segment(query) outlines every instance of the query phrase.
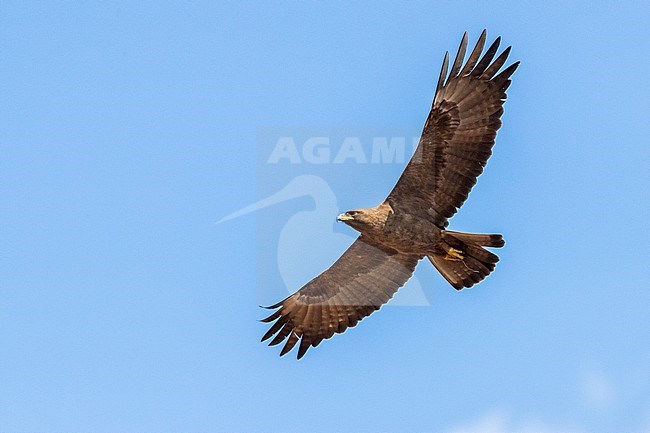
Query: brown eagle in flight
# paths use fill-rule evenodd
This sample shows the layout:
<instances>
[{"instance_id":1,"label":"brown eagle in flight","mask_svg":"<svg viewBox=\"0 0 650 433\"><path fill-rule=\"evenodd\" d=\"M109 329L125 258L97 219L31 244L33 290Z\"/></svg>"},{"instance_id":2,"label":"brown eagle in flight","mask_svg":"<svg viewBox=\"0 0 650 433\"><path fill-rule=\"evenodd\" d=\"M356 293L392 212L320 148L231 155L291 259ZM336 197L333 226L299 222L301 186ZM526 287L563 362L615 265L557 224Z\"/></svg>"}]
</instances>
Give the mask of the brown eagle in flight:
<instances>
[{"instance_id":1,"label":"brown eagle in flight","mask_svg":"<svg viewBox=\"0 0 650 433\"><path fill-rule=\"evenodd\" d=\"M511 47L507 48L493 61L501 40L497 38L482 56L487 34L484 30L466 62L467 32L463 37L455 59L448 75L449 52L445 55L431 110L425 123L417 149L397 183L384 202L373 208L351 210L339 215L338 219L360 232L360 236L334 264L291 296L268 308L277 310L262 322L275 322L263 337L264 341L274 336L269 345L276 345L287 340L279 355L284 355L300 342L297 357L301 358L310 346L316 347L323 340L352 327L386 303L411 276L418 262L426 256L447 281L457 290L472 286L485 278L495 267L498 257L483 247L503 247L504 241L500 234L471 234L446 230L449 220L464 203L491 155L511 77L520 62L514 63L498 73L508 57Z\"/></svg>"}]
</instances>

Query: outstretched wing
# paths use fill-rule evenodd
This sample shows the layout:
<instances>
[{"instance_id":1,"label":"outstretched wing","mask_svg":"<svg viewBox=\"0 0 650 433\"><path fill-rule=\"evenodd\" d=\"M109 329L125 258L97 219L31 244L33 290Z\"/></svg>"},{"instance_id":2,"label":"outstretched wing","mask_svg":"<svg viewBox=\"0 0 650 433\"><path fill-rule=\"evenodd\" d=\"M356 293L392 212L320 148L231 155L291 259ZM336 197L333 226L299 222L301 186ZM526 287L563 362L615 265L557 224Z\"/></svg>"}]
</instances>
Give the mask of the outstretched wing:
<instances>
[{"instance_id":1,"label":"outstretched wing","mask_svg":"<svg viewBox=\"0 0 650 433\"><path fill-rule=\"evenodd\" d=\"M465 33L448 77L447 72L449 53L445 55L431 111L426 122L417 150L387 200L395 210L399 209L412 214L418 214L429 219L440 227L446 227L449 219L464 202L491 155L497 131L501 125L501 117L507 89L511 83L510 78L520 62L514 63L496 75L508 57L511 47L506 48L492 63L500 42L498 37L481 58L486 36L485 29L463 67L463 62L467 46L467 33Z\"/></svg>"},{"instance_id":2,"label":"outstretched wing","mask_svg":"<svg viewBox=\"0 0 650 433\"><path fill-rule=\"evenodd\" d=\"M262 338L263 342L277 333L269 345L276 345L287 339L280 355L287 353L300 341L298 357L299 360L310 346L316 347L321 341L356 325L358 321L371 314L389 300L394 294L411 276L417 263L421 257L399 253L372 244L361 235L332 266L292 295L270 308L280 308L262 322L276 321Z\"/></svg>"}]
</instances>

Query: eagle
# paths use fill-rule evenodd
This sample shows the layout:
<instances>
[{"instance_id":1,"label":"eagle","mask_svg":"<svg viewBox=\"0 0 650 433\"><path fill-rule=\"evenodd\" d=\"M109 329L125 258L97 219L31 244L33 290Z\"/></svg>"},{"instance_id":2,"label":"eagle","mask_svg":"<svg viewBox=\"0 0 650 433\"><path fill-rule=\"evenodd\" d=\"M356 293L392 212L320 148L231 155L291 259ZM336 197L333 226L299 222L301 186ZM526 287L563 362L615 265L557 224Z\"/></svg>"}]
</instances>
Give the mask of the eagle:
<instances>
[{"instance_id":1,"label":"eagle","mask_svg":"<svg viewBox=\"0 0 650 433\"><path fill-rule=\"evenodd\" d=\"M349 210L336 218L361 234L333 265L286 299L266 308L276 310L261 322L273 323L261 340L273 338L268 345L274 346L286 341L280 353L284 355L299 343L297 357L301 359L309 348L318 346L322 341L355 326L360 320L381 308L412 275L418 262L426 257L448 282L457 290L468 288L481 281L495 269L499 257L484 247L502 247L505 243L501 234L474 234L447 230L449 220L464 203L491 155L497 132L500 127L506 93L519 62L513 63L499 73L511 50L509 46L494 59L500 44L499 36L482 55L486 39L485 29L465 62L468 36L464 34L449 74L449 51L445 54L432 105L415 152L395 186L384 201L373 208Z\"/></svg>"}]
</instances>

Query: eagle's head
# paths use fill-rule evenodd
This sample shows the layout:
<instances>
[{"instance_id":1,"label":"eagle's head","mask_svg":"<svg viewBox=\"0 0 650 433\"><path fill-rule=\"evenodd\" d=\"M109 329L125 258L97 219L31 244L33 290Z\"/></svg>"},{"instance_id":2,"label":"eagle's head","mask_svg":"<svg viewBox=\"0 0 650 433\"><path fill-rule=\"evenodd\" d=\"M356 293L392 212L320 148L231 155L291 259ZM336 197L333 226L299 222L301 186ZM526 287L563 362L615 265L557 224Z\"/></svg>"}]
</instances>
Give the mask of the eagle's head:
<instances>
[{"instance_id":1,"label":"eagle's head","mask_svg":"<svg viewBox=\"0 0 650 433\"><path fill-rule=\"evenodd\" d=\"M380 214L376 208L371 208L367 209L357 209L348 211L337 216L337 220L343 222L358 231L363 233L381 229L385 222L385 218L381 218Z\"/></svg>"}]
</instances>

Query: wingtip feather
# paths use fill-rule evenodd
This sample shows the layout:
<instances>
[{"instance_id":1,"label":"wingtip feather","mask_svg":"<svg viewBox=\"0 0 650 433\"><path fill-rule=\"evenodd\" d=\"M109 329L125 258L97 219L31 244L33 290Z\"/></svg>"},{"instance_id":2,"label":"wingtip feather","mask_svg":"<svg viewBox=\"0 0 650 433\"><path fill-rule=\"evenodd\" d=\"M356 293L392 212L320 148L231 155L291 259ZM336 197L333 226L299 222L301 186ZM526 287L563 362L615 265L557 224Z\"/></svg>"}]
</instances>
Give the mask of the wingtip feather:
<instances>
[{"instance_id":1,"label":"wingtip feather","mask_svg":"<svg viewBox=\"0 0 650 433\"><path fill-rule=\"evenodd\" d=\"M263 342L268 339L272 336L277 333L284 324L283 320L278 320L280 321L275 322L267 331L264 335L261 340L261 342Z\"/></svg>"},{"instance_id":2,"label":"wingtip feather","mask_svg":"<svg viewBox=\"0 0 650 433\"><path fill-rule=\"evenodd\" d=\"M279 355L283 356L291 350L295 345L298 340L298 337L296 333L292 331L286 343L283 347Z\"/></svg>"},{"instance_id":3,"label":"wingtip feather","mask_svg":"<svg viewBox=\"0 0 650 433\"><path fill-rule=\"evenodd\" d=\"M465 65L461 70L460 75L464 75L472 71L474 67L478 61L484 47L487 33L486 29L484 29L481 34Z\"/></svg>"},{"instance_id":4,"label":"wingtip feather","mask_svg":"<svg viewBox=\"0 0 650 433\"><path fill-rule=\"evenodd\" d=\"M265 318L259 320L259 322L266 323L267 323L271 322L279 317L281 313L281 310L277 310L272 314Z\"/></svg>"},{"instance_id":5,"label":"wingtip feather","mask_svg":"<svg viewBox=\"0 0 650 433\"><path fill-rule=\"evenodd\" d=\"M437 95L441 88L445 85L445 81L447 77L447 73L449 58L449 53L450 52L446 51L445 55L441 69L438 81L436 88L436 95Z\"/></svg>"},{"instance_id":6,"label":"wingtip feather","mask_svg":"<svg viewBox=\"0 0 650 433\"><path fill-rule=\"evenodd\" d=\"M299 360L303 357L308 349L311 345L311 339L308 335L304 334L303 333L298 351L297 358Z\"/></svg>"},{"instance_id":7,"label":"wingtip feather","mask_svg":"<svg viewBox=\"0 0 650 433\"><path fill-rule=\"evenodd\" d=\"M453 78L457 76L462 66L466 52L467 45L468 39L468 33L464 31L464 33L459 46L449 77L449 79Z\"/></svg>"}]
</instances>

